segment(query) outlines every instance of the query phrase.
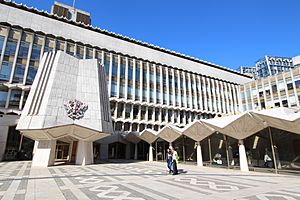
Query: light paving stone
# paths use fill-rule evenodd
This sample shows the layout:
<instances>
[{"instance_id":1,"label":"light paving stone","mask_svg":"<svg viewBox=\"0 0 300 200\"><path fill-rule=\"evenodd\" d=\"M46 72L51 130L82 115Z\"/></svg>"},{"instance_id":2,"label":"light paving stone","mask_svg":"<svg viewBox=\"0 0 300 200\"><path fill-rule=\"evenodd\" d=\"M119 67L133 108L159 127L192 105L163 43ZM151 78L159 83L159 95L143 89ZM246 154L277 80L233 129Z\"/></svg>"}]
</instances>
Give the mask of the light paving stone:
<instances>
[{"instance_id":1,"label":"light paving stone","mask_svg":"<svg viewBox=\"0 0 300 200\"><path fill-rule=\"evenodd\" d=\"M272 200L287 199L289 200L300 199L300 181L299 176L279 175L253 172L243 173L238 171L179 164L179 168L187 172L175 176L166 174L166 163L154 162L111 163L83 166L56 166L48 168L30 168L30 175L25 175L30 166L30 162L11 162L8 164L2 164L0 170L4 175L0 181L0 199L37 199L69 199L73 200L80 199L108 199L129 200L156 199L163 200L170 199L174 200L181 199L198 199L213 200L217 199L256 200ZM7 191L11 191L9 196Z\"/></svg>"}]
</instances>

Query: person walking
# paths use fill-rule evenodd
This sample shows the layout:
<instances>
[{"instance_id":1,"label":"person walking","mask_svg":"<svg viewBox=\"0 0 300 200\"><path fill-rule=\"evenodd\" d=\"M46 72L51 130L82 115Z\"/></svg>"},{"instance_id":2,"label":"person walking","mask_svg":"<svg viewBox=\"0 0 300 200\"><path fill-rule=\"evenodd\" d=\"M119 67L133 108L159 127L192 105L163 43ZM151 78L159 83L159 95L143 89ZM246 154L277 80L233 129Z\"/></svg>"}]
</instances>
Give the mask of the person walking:
<instances>
[{"instance_id":1,"label":"person walking","mask_svg":"<svg viewBox=\"0 0 300 200\"><path fill-rule=\"evenodd\" d=\"M168 148L167 151L167 166L169 170L169 174L173 173L172 172L172 153L170 148Z\"/></svg>"},{"instance_id":2,"label":"person walking","mask_svg":"<svg viewBox=\"0 0 300 200\"><path fill-rule=\"evenodd\" d=\"M177 175L178 174L178 170L177 167L178 161L179 159L178 154L176 150L172 148L171 151L172 149L172 161L173 175Z\"/></svg>"}]
</instances>

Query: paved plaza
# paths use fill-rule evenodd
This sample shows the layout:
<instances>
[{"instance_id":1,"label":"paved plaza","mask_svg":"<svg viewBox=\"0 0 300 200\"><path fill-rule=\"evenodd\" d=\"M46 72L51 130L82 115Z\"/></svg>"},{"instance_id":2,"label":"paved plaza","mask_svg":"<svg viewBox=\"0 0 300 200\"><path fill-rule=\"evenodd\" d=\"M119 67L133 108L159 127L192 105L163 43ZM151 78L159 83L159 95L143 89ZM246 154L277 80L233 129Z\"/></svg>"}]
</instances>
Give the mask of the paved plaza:
<instances>
[{"instance_id":1,"label":"paved plaza","mask_svg":"<svg viewBox=\"0 0 300 200\"><path fill-rule=\"evenodd\" d=\"M175 176L167 174L166 167L166 163L152 162L116 163L108 163L85 166L77 166L71 165L55 166L47 168L35 168L31 167L31 162L26 162L4 162L0 163L0 200L7 200L13 199L20 200L32 200L39 199L44 200L48 199L55 200L68 199L72 200L99 199L133 200L154 199L164 200L169 199L175 200L180 199L197 199L214 200L218 199L263 200L272 199L276 200L285 199L289 200L300 199L300 176L280 175L256 172L242 173L239 171L179 164L179 169L185 169L181 174Z\"/></svg>"}]
</instances>

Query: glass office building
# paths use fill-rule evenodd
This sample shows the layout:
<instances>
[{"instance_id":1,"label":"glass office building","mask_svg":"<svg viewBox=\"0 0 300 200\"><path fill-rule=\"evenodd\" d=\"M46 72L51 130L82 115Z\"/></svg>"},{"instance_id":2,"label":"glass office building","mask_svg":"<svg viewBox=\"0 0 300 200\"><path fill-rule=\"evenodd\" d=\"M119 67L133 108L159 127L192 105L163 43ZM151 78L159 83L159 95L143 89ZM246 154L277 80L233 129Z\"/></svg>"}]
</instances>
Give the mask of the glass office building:
<instances>
[{"instance_id":1,"label":"glass office building","mask_svg":"<svg viewBox=\"0 0 300 200\"><path fill-rule=\"evenodd\" d=\"M293 65L293 60L290 58L284 57L270 56L266 56L256 62L256 74L257 78L264 78L269 76L274 75L291 70L294 66Z\"/></svg>"}]
</instances>

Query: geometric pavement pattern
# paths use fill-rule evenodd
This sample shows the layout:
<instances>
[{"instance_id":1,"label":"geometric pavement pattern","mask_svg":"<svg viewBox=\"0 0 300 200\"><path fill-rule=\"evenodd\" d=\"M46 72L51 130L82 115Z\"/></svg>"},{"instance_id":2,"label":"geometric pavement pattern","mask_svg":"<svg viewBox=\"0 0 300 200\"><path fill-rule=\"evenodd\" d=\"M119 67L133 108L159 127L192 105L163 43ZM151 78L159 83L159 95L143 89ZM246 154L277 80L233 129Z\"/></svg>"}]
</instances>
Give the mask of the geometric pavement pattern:
<instances>
[{"instance_id":1,"label":"geometric pavement pattern","mask_svg":"<svg viewBox=\"0 0 300 200\"><path fill-rule=\"evenodd\" d=\"M239 171L207 167L199 167L192 165L179 164L179 169L183 169L184 173L175 176L167 174L166 163L160 162L120 162L106 163L84 166L69 165L55 166L47 168L32 168L30 160L20 162L0 162L0 199L5 200L14 199L18 200L47 199L65 199L76 200L87 199L122 200L134 200L159 199L163 200L170 199L174 200L183 199L203 199L207 200L224 199L249 200L300 200L300 177L296 175L279 175L255 172L243 173Z\"/></svg>"}]
</instances>

